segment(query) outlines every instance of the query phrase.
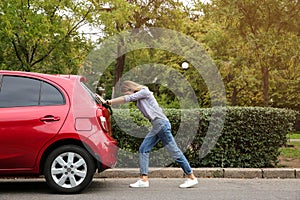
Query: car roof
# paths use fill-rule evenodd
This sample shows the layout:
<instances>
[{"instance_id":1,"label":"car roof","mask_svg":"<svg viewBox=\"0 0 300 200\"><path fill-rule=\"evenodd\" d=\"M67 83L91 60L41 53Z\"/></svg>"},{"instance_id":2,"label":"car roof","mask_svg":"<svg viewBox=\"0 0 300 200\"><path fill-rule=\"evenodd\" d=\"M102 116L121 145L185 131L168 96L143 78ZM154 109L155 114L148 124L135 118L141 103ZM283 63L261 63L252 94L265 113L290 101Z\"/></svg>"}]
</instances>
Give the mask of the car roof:
<instances>
[{"instance_id":1,"label":"car roof","mask_svg":"<svg viewBox=\"0 0 300 200\"><path fill-rule=\"evenodd\" d=\"M79 78L81 82L82 81L86 81L86 79L82 76L78 75L64 74L47 74L35 72L16 71L9 70L0 70L0 74L17 75L21 75L33 77L41 77L46 78L51 80L60 79L65 79L74 80Z\"/></svg>"},{"instance_id":2,"label":"car roof","mask_svg":"<svg viewBox=\"0 0 300 200\"><path fill-rule=\"evenodd\" d=\"M7 75L24 76L32 78L38 78L46 80L52 82L54 82L59 85L63 86L64 89L69 88L67 93L69 93L73 90L69 90L75 86L73 85L79 82L85 82L86 80L86 78L82 76L78 75L74 75L58 74L46 74L35 72L16 71L6 70L0 70L0 75Z\"/></svg>"}]
</instances>

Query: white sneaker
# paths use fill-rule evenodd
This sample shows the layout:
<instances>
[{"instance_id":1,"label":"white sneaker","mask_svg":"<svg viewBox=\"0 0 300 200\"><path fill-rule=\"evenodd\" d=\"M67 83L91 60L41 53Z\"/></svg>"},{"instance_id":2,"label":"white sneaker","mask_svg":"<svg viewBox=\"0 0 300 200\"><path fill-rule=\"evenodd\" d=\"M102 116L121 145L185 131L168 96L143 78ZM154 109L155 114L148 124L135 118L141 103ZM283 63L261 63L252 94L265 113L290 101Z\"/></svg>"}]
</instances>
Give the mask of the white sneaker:
<instances>
[{"instance_id":1,"label":"white sneaker","mask_svg":"<svg viewBox=\"0 0 300 200\"><path fill-rule=\"evenodd\" d=\"M197 184L198 184L198 182L197 178L193 179L188 178L183 184L179 185L180 188L189 188Z\"/></svg>"},{"instance_id":2,"label":"white sneaker","mask_svg":"<svg viewBox=\"0 0 300 200\"><path fill-rule=\"evenodd\" d=\"M144 181L141 179L138 180L138 181L132 184L130 184L130 187L135 188L142 188L149 187L149 181Z\"/></svg>"}]
</instances>

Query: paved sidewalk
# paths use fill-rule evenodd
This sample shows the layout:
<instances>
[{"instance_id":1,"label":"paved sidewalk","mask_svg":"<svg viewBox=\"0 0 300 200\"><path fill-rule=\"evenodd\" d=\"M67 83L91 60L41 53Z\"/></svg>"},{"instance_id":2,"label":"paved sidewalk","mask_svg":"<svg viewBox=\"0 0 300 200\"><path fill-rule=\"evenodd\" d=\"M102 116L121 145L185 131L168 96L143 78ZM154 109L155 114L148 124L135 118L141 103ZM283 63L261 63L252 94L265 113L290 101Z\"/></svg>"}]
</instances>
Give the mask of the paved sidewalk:
<instances>
[{"instance_id":1,"label":"paved sidewalk","mask_svg":"<svg viewBox=\"0 0 300 200\"><path fill-rule=\"evenodd\" d=\"M288 139L289 142L300 142L300 139Z\"/></svg>"},{"instance_id":2,"label":"paved sidewalk","mask_svg":"<svg viewBox=\"0 0 300 200\"><path fill-rule=\"evenodd\" d=\"M293 179L295 178L300 179L300 168L194 168L193 170L195 175L200 178L243 178L247 179L258 178L288 178ZM109 169L99 174L97 173L95 174L95 178L133 178L138 177L139 173L139 168L115 168L113 169ZM154 178L181 178L185 177L183 171L179 168L169 168L149 168L149 177Z\"/></svg>"}]
</instances>

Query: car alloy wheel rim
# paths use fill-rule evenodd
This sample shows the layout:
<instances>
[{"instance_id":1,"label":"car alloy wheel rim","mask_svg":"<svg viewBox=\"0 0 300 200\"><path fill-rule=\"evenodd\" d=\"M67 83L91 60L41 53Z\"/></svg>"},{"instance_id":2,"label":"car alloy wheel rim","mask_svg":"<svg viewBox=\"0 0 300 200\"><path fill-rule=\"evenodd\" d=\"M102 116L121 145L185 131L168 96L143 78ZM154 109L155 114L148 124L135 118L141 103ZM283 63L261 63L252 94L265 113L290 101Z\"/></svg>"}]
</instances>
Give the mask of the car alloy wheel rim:
<instances>
[{"instance_id":1,"label":"car alloy wheel rim","mask_svg":"<svg viewBox=\"0 0 300 200\"><path fill-rule=\"evenodd\" d=\"M72 152L66 152L56 157L52 164L51 169L51 175L56 184L64 188L73 188L81 184L84 180L87 174L87 166L86 162L79 154Z\"/></svg>"}]
</instances>

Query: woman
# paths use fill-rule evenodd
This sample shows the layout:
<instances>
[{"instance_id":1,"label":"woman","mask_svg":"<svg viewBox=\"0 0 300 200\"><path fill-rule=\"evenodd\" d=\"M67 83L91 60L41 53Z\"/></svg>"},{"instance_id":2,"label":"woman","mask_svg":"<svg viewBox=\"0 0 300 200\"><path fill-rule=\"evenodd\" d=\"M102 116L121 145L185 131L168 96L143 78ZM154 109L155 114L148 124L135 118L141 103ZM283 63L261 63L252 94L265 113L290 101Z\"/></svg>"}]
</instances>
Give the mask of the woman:
<instances>
[{"instance_id":1,"label":"woman","mask_svg":"<svg viewBox=\"0 0 300 200\"><path fill-rule=\"evenodd\" d=\"M194 175L189 163L186 158L182 152L178 147L171 132L171 127L170 123L168 119L161 108L158 104L152 92L145 86L136 83L131 81L124 81L121 86L121 92L125 95L120 97L109 100L105 102L110 105L127 103L128 102L136 101L139 109L147 119L151 122L152 126L151 131L147 134L142 143L139 149L139 157L140 175L140 179L136 182L130 185L130 187L149 187L148 173L149 159L149 154L152 148L161 140L164 146L170 155L180 166L188 178L184 183L179 186L181 188L188 188L198 184L197 178Z\"/></svg>"}]
</instances>

